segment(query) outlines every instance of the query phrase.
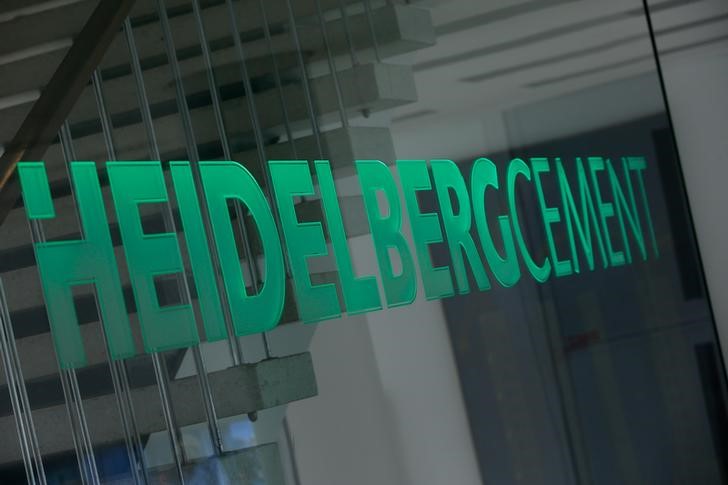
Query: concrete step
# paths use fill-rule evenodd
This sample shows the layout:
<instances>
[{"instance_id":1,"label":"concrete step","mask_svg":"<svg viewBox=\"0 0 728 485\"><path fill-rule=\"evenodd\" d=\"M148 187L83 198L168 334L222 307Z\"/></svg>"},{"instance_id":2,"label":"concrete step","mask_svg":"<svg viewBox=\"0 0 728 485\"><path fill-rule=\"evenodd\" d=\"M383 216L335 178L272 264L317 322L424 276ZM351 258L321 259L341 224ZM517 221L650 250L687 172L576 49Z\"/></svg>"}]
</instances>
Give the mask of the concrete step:
<instances>
[{"instance_id":1,"label":"concrete step","mask_svg":"<svg viewBox=\"0 0 728 485\"><path fill-rule=\"evenodd\" d=\"M58 374L58 366L51 333L44 307L35 307L23 311L11 313L11 319L16 337L16 343L25 380L41 379ZM75 299L80 327L89 366L103 365L107 360L104 341L94 299L90 296ZM132 360L141 358L143 346L140 327L130 287L124 289L133 337L140 354ZM286 295L280 323L282 325L300 321L296 304L292 280L287 280ZM310 276L315 283L334 283L338 281L336 273L320 273ZM204 342L204 329L198 312L196 310L196 320L200 337ZM0 385L5 383L4 376L0 376ZM193 305L196 304L196 295L193 295Z\"/></svg>"},{"instance_id":2,"label":"concrete step","mask_svg":"<svg viewBox=\"0 0 728 485\"><path fill-rule=\"evenodd\" d=\"M259 29L262 19L259 6L259 0L232 0L238 16L238 26L241 31ZM218 30L222 32L229 30L227 17L216 17L218 11L227 9L225 0L199 0L204 20L210 20L210 25L216 25ZM130 16L135 26L141 26L158 22L156 2L148 0L138 0L133 8ZM287 23L288 17L285 0L267 0L266 12L269 24L274 25ZM179 17L188 17L192 12L192 7L189 0L165 0L165 5L171 21ZM292 0L294 12L297 18L303 18L314 15L317 11L314 0ZM338 11L341 4L351 6L362 5L362 0L320 0L320 5L325 14ZM387 2L383 0L375 0L371 3L377 7ZM222 23L213 23L222 18L226 21Z\"/></svg>"},{"instance_id":3,"label":"concrete step","mask_svg":"<svg viewBox=\"0 0 728 485\"><path fill-rule=\"evenodd\" d=\"M73 39L81 30L98 2L94 0L70 0L61 4L47 0L4 0L0 4L0 60L20 53L33 58L33 52L43 46L47 49ZM157 41L157 48L163 43L156 31L159 23L155 1L142 0L137 1L130 16L131 22L138 30L142 49L149 42ZM185 33L188 44L196 37L193 21L191 3L186 0L166 0L166 4L172 30ZM200 0L202 15L206 22L219 28L211 29L211 39L222 38L229 31L227 18L224 14L226 7L223 0ZM261 19L257 0L234 0L235 7L247 14L239 17L238 21L241 31L259 30ZM106 60L112 65L127 57L123 39L120 35ZM297 0L296 5L297 16L312 15L315 11L314 3L310 0L305 1ZM269 23L276 24L286 21L288 15L284 9L272 9L268 12ZM326 11L339 8L338 0L321 0L322 8ZM35 77L26 82L39 82ZM345 3L359 3L350 0ZM44 86L39 84L33 88Z\"/></svg>"},{"instance_id":4,"label":"concrete step","mask_svg":"<svg viewBox=\"0 0 728 485\"><path fill-rule=\"evenodd\" d=\"M434 33L429 11L413 7L398 5L388 5L373 11L381 54L386 57L420 49L434 44ZM139 48L142 64L145 68L145 84L150 100L175 100L175 89L163 46L156 44ZM208 92L208 85L194 25L188 25L180 39L177 55L181 57L180 67L188 95ZM136 89L127 64L119 64L119 60L127 58L112 52L115 65L102 69L106 90L115 95L108 98L109 110L112 114L138 108ZM245 47L249 73L254 80L254 90L274 89L273 66L269 48L264 38L252 40L247 39ZM238 56L229 35L211 46L213 62L218 84L229 88L241 82L241 76ZM277 56L284 80L296 81L301 75L290 34L284 31L272 36L272 49ZM327 54L319 29L305 29L300 32L302 49L307 64L321 63ZM327 22L327 32L333 53L340 57L347 57L349 53L342 20L335 19ZM371 36L365 14L353 14L350 20L354 45L369 49ZM90 93L80 98L73 112L73 120L95 119L97 115L94 97ZM226 11L222 11L220 22L224 22ZM338 66L348 65L340 60ZM152 38L159 43L158 35Z\"/></svg>"},{"instance_id":5,"label":"concrete step","mask_svg":"<svg viewBox=\"0 0 728 485\"><path fill-rule=\"evenodd\" d=\"M321 133L321 141L322 155L318 150L316 139L313 135L294 139L295 153L289 142L283 141L265 147L265 154L268 160L288 160L292 159L307 160L329 159L336 179L354 174L354 162L359 159L380 159L387 163L392 163L396 158L392 137L388 128L380 127L351 127L346 128L342 127ZM249 161L257 161L259 157L255 148L235 154L234 158L243 162L263 185L264 180L261 165L257 163L245 163Z\"/></svg>"},{"instance_id":6,"label":"concrete step","mask_svg":"<svg viewBox=\"0 0 728 485\"><path fill-rule=\"evenodd\" d=\"M64 396L58 366L49 367L49 372L40 375L24 376L26 388L31 406L34 410L46 408L64 403ZM75 370L79 385L79 389L84 399L106 395L113 392L113 383L106 358L92 362L86 367ZM130 388L139 388L156 384L154 369L151 357L147 355L139 355L125 360ZM159 354L165 363L172 378L176 377L175 373L185 358L187 349L178 349ZM5 388L7 382L3 379L0 385L0 417L10 415L12 411L11 403ZM41 347L28 348L24 350L32 350L35 357L55 363L55 355L52 348L47 348ZM88 347L91 353L103 353L103 345L98 348ZM21 360L21 364L24 370L26 361ZM52 354L40 356L40 352ZM195 374L190 372L185 378ZM89 344L97 341L88 341ZM30 360L29 355L25 360ZM23 342L19 338L18 343Z\"/></svg>"},{"instance_id":7,"label":"concrete step","mask_svg":"<svg viewBox=\"0 0 728 485\"><path fill-rule=\"evenodd\" d=\"M36 307L11 314L18 352L24 377L28 381L41 379L58 374L58 366L52 336L44 307ZM83 298L77 298L75 302L82 336L89 366L103 365L107 360L104 341L98 316L93 298L88 296ZM127 287L125 293L133 338L140 355L132 359L137 361L144 358L141 353L143 346L140 327L133 300L131 289ZM288 279L286 287L286 295L280 325L299 322L300 318L297 309L292 281ZM333 283L340 289L338 282L338 275L335 271L311 274L311 281L315 284ZM196 310L196 319L200 337L204 342L204 331L199 313ZM5 384L4 373L0 378L0 384ZM193 304L196 304L195 295L193 295Z\"/></svg>"},{"instance_id":8,"label":"concrete step","mask_svg":"<svg viewBox=\"0 0 728 485\"><path fill-rule=\"evenodd\" d=\"M67 44L4 64L0 61L0 76L4 81L0 87L0 114L4 121L0 126L0 146L9 143L26 117L36 97L57 67L70 44L68 39ZM386 58L432 45L435 37L429 11L405 5L386 5L373 10L380 55ZM126 139L129 131L123 129L139 118L136 89L131 75L123 36L119 35L102 65L109 111L118 114L114 118L118 138ZM159 117L176 113L174 90L158 26L148 21L135 30L145 70L145 84ZM175 35L182 60L180 64L188 96L197 107L203 107L195 116L203 126L214 127L214 119L199 44L190 13L175 15L171 20L179 23L182 35ZM260 93L259 111L281 113L280 101L272 73L273 65L268 48L261 35L244 37L247 42L248 68L252 77L253 89ZM219 86L229 101L245 96L236 51L230 44L231 36L227 34L211 43L212 54ZM103 150L95 101L90 86L79 99L69 119L81 122L76 128L81 134L98 133L98 139L92 142L96 149L84 157L94 159L94 153ZM299 83L301 74L289 32L279 29L273 32L273 49L276 53L284 84ZM305 58L311 72L328 72L322 68L326 52L318 29L299 29ZM371 38L365 14L353 12L349 19L355 44L361 60L372 59ZM341 17L328 21L327 30L338 67L348 64L348 46ZM237 123L229 121L246 119L249 113L243 103L236 103L235 109L226 109L229 128L235 131ZM305 100L301 85L286 87L285 98L287 103L303 105ZM262 123L271 138L284 132L279 115L272 125ZM220 1L206 2L205 15L222 15ZM324 0L326 9L338 9L338 0ZM137 127L135 139L143 139L143 131ZM125 158L132 158L134 146L123 146L131 153ZM251 129L248 122L239 128L243 131ZM327 96L332 97L334 92L329 84ZM298 121L305 118L305 114L299 110ZM68 7L79 8L86 1ZM55 9L37 15L51 15ZM252 136L242 138L252 144ZM214 28L215 33L226 29Z\"/></svg>"},{"instance_id":9,"label":"concrete step","mask_svg":"<svg viewBox=\"0 0 728 485\"><path fill-rule=\"evenodd\" d=\"M255 364L247 364L209 373L209 378L218 418L238 416L308 398L317 395L317 387L310 354L305 353L265 360ZM34 410L33 415L41 450L44 456L66 452L74 449L65 406L58 404ZM96 446L121 442L123 438L114 393L84 399L84 409L93 441ZM184 426L205 422L205 413L196 376L170 381L170 392L178 424ZM132 398L139 432L142 436L166 430L156 384L133 389ZM22 459L16 447L0 447L0 464L14 463ZM15 421L12 415L0 417L0 432L4 436L13 436L15 432Z\"/></svg>"},{"instance_id":10,"label":"concrete step","mask_svg":"<svg viewBox=\"0 0 728 485\"><path fill-rule=\"evenodd\" d=\"M385 58L433 45L435 36L429 11L406 5L386 5L373 10L375 30L381 55ZM0 88L0 98L43 88L62 58L70 44L70 38L52 48L48 47L38 53L10 63L0 63L0 73L7 73L6 81ZM134 29L135 36L147 87L153 100L174 97L174 86L170 81L170 72L158 21ZM130 70L128 51L124 36L119 34L111 46L100 66L102 75L111 89L118 88L118 94L108 100L112 112L136 106L136 92ZM199 79L189 89L197 85L207 88L199 41L192 13L171 17L181 71L186 80ZM203 9L203 17L208 25L208 38L214 66L218 72L228 65L234 65L235 80L239 78L238 59L227 24L227 11L225 4ZM253 31L241 33L252 78L273 71L269 48L257 20ZM279 68L299 71L291 32L280 26L274 26L271 31L272 51L277 55ZM371 60L372 41L365 13L350 13L349 22L353 42L359 54ZM326 55L322 36L317 29L298 29L304 57L308 63L320 62ZM327 32L333 54L340 57L348 56L348 48L342 18L327 20ZM90 91L78 101L90 104L95 109Z\"/></svg>"},{"instance_id":11,"label":"concrete step","mask_svg":"<svg viewBox=\"0 0 728 485\"><path fill-rule=\"evenodd\" d=\"M352 119L366 111L378 112L416 101L417 97L413 74L410 67L376 63L355 66L338 73L346 112ZM174 102L164 102L154 105L155 129L160 150L164 159L187 159L183 141L185 136ZM127 159L143 159L147 157L147 143L138 110L114 116L114 136L119 157ZM223 113L228 131L228 136L236 151L242 151L255 146L246 102L239 97L244 93L233 91L223 103ZM268 90L256 95L258 117L266 139L272 141L285 132L283 115L277 90ZM82 123L73 123L72 129L76 151L79 159L106 160L106 154L100 124L96 121ZM326 75L312 79L310 84L315 108L321 124L338 121L340 116L333 76ZM220 143L208 94L208 99L201 97L191 111L197 144L202 145ZM283 89L292 129L297 130L310 130L310 124L304 91L300 85L288 85ZM19 119L9 120L7 126L21 123L22 118L17 115L17 106L10 117Z\"/></svg>"},{"instance_id":12,"label":"concrete step","mask_svg":"<svg viewBox=\"0 0 728 485\"><path fill-rule=\"evenodd\" d=\"M434 43L434 31L428 10L404 5L383 5L373 10L373 19L378 40L385 54L393 55ZM272 46L268 47L257 11L245 15L245 23L238 25L247 60L270 56L270 48L276 53L293 52L293 36L288 25L276 23L276 19L271 17L283 16L280 20L287 22L287 13L283 10L268 12ZM215 66L238 61L229 27L228 12L225 4L203 10L203 14L209 46L212 53ZM143 66L149 67L166 63L166 52L158 23L154 22L135 28L134 32L138 50ZM181 61L200 57L200 43L194 18L191 13L169 19L178 55ZM310 60L325 57L326 52L317 17L301 19L298 32L304 57ZM365 12L350 12L347 16L352 40L357 50L371 48L372 41L367 18ZM127 63L128 55L125 40L120 36L115 40L101 65L102 72L109 78ZM334 54L348 52L348 45L343 22L335 9L333 18L326 14L326 32ZM325 0L329 8L338 9L338 0ZM406 46L407 42L414 43L413 47ZM198 59L198 70L203 63ZM183 66L182 73L187 73ZM404 45L397 46L398 41Z\"/></svg>"}]
</instances>

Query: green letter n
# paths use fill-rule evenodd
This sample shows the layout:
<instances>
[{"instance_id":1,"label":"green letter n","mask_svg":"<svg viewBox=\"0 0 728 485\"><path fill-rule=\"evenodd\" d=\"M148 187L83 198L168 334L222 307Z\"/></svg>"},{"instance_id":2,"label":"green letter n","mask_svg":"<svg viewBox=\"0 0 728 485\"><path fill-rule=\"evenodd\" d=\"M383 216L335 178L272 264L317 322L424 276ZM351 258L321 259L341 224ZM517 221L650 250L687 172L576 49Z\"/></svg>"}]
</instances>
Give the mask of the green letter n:
<instances>
[{"instance_id":1,"label":"green letter n","mask_svg":"<svg viewBox=\"0 0 728 485\"><path fill-rule=\"evenodd\" d=\"M72 287L77 285L95 284L99 314L104 327L111 359L119 359L134 356L135 349L125 305L116 261L95 166L94 162L71 162L71 174L83 237L79 240L36 242L34 247L55 348L61 367L65 369L85 366L87 362L73 301ZM25 162L17 165L27 216L32 220L52 219L56 217L45 168L43 162Z\"/></svg>"}]
</instances>

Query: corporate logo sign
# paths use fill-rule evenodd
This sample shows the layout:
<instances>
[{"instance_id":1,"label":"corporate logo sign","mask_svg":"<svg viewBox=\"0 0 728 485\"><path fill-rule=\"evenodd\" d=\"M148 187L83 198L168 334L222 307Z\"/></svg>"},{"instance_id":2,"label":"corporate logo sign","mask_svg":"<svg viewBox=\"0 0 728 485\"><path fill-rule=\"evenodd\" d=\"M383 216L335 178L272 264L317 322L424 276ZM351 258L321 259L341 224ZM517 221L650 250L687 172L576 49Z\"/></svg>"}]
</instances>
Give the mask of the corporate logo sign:
<instances>
[{"instance_id":1,"label":"corporate logo sign","mask_svg":"<svg viewBox=\"0 0 728 485\"><path fill-rule=\"evenodd\" d=\"M299 314L305 324L339 317L344 307L350 315L413 303L417 292L417 266L427 299L438 299L469 292L468 267L480 292L494 285L513 286L522 278L521 261L529 276L538 282L626 264L659 256L644 180L647 164L643 157L625 157L618 160L590 157L568 160L540 158L511 160L501 175L492 161L483 157L473 163L468 183L456 163L449 160L408 160L395 163L401 183L397 184L389 167L379 160L355 161L384 295L383 302L375 275L355 275L331 168L328 161L269 161L273 204L269 203L259 183L243 165L232 161L199 162L199 174L185 160L168 164L172 186L168 188L160 161L116 161L105 164L146 352L189 347L201 341L191 304L161 305L154 283L157 277L182 274L190 267L198 299L206 341L229 338L222 305L226 305L237 337L268 331L279 323L285 299L287 273L284 255L286 251ZM63 368L86 366L86 355L74 307L72 286L94 284L98 298L100 314L112 359L128 358L136 353L95 162L71 162L70 170L83 239L35 243L35 253L57 354ZM263 282L255 289L242 270L228 204L232 198L247 208L261 240L264 259ZM18 167L27 217L34 221L56 217L44 162L22 162ZM525 242L515 185L528 185L537 196L549 250L546 258L537 261ZM185 265L176 233L144 233L139 205L170 202L169 189L174 189L190 264ZM340 301L334 284L312 284L307 259L328 254L327 240L331 243L342 293ZM322 203L322 222L300 222L295 211L296 198L315 195L314 175ZM448 245L451 266L434 266L428 246L439 242ZM487 191L504 191L508 202L506 211L487 210ZM423 212L417 200L420 191L433 191L441 212ZM546 201L543 186L544 177L553 177L559 188L559 197ZM567 235L568 251L558 255L554 231ZM411 241L402 234L403 212L407 213L411 227ZM492 234L487 219L495 217L499 234ZM389 208L381 210L378 199L385 196ZM220 266L222 286L218 287L215 268ZM619 231L610 231L607 225L617 222Z\"/></svg>"}]
</instances>

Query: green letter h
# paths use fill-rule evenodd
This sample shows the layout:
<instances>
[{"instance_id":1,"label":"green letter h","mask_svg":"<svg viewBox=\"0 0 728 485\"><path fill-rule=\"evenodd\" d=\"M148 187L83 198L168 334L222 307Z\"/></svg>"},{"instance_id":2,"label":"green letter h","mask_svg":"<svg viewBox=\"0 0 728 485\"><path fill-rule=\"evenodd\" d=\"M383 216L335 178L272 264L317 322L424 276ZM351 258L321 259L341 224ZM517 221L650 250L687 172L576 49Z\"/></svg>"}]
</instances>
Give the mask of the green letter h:
<instances>
[{"instance_id":1,"label":"green letter h","mask_svg":"<svg viewBox=\"0 0 728 485\"><path fill-rule=\"evenodd\" d=\"M112 359L126 358L135 355L135 348L126 311L121 285L97 173L94 162L72 162L71 175L78 208L82 234L82 239L76 240L45 242L35 242L34 247L49 319L57 355L62 369L83 367L87 362L73 300L72 287L76 285L95 284L99 314L104 327L109 352ZM43 162L24 162L17 165L26 211L30 220L52 219L56 217L47 176Z\"/></svg>"}]
</instances>

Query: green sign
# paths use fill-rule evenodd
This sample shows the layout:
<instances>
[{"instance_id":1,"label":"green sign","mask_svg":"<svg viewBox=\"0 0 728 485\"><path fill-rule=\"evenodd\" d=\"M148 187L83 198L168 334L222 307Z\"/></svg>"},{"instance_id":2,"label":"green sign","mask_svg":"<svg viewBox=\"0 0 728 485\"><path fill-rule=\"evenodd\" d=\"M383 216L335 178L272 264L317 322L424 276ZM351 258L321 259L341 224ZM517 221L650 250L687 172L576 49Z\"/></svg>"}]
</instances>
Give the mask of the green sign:
<instances>
[{"instance_id":1,"label":"green sign","mask_svg":"<svg viewBox=\"0 0 728 485\"><path fill-rule=\"evenodd\" d=\"M169 204L170 196L160 161L108 161L106 168L146 352L190 347L200 341L195 314L190 303L163 305L156 289L159 277L185 277L185 268L189 266L200 309L206 341L228 338L222 305L227 303L237 337L272 330L281 318L287 285L287 259L300 317L305 324L338 317L344 311L355 314L413 303L417 293L417 267L428 300L469 293L468 267L480 292L494 285L513 286L523 277L524 270L537 282L630 263L659 255L644 182L645 158L625 157L616 162L598 157L570 160L538 158L511 160L503 174L489 158L477 159L467 180L451 160L409 160L396 162L399 185L388 165L374 159L355 162L384 296L382 302L377 276L355 274L329 161L269 161L274 203L270 203L257 181L243 165L228 160L199 163L202 193L198 193L189 162L171 162L169 170L190 263L186 267L177 234L144 232L140 204ZM56 350L63 368L86 366L86 356L74 307L72 287L93 283L112 359L128 358L136 354L96 165L81 161L71 163L71 177L82 229L82 239L35 243L35 251ZM255 288L242 268L228 204L232 198L246 208L256 228L263 252L263 282ZM34 221L56 217L44 162L23 162L18 167L27 216ZM533 191L539 204L549 256L537 259L524 237L516 187ZM332 246L342 294L341 301L333 284L312 284L307 259L328 254L327 240ZM297 198L320 195L323 221L300 222L294 209ZM431 258L430 245L446 243L452 266L435 266ZM417 194L430 191L437 200L441 213L423 212ZM485 202L491 191L504 191L508 209L497 212ZM542 183L549 177L559 185L559 196L547 201ZM202 211L206 210L215 251L209 247ZM567 239L568 251L558 254L556 236ZM402 232L405 211L411 227L411 240ZM221 267L223 285L219 288L214 267ZM387 210L380 208L380 198L386 199Z\"/></svg>"}]
</instances>

